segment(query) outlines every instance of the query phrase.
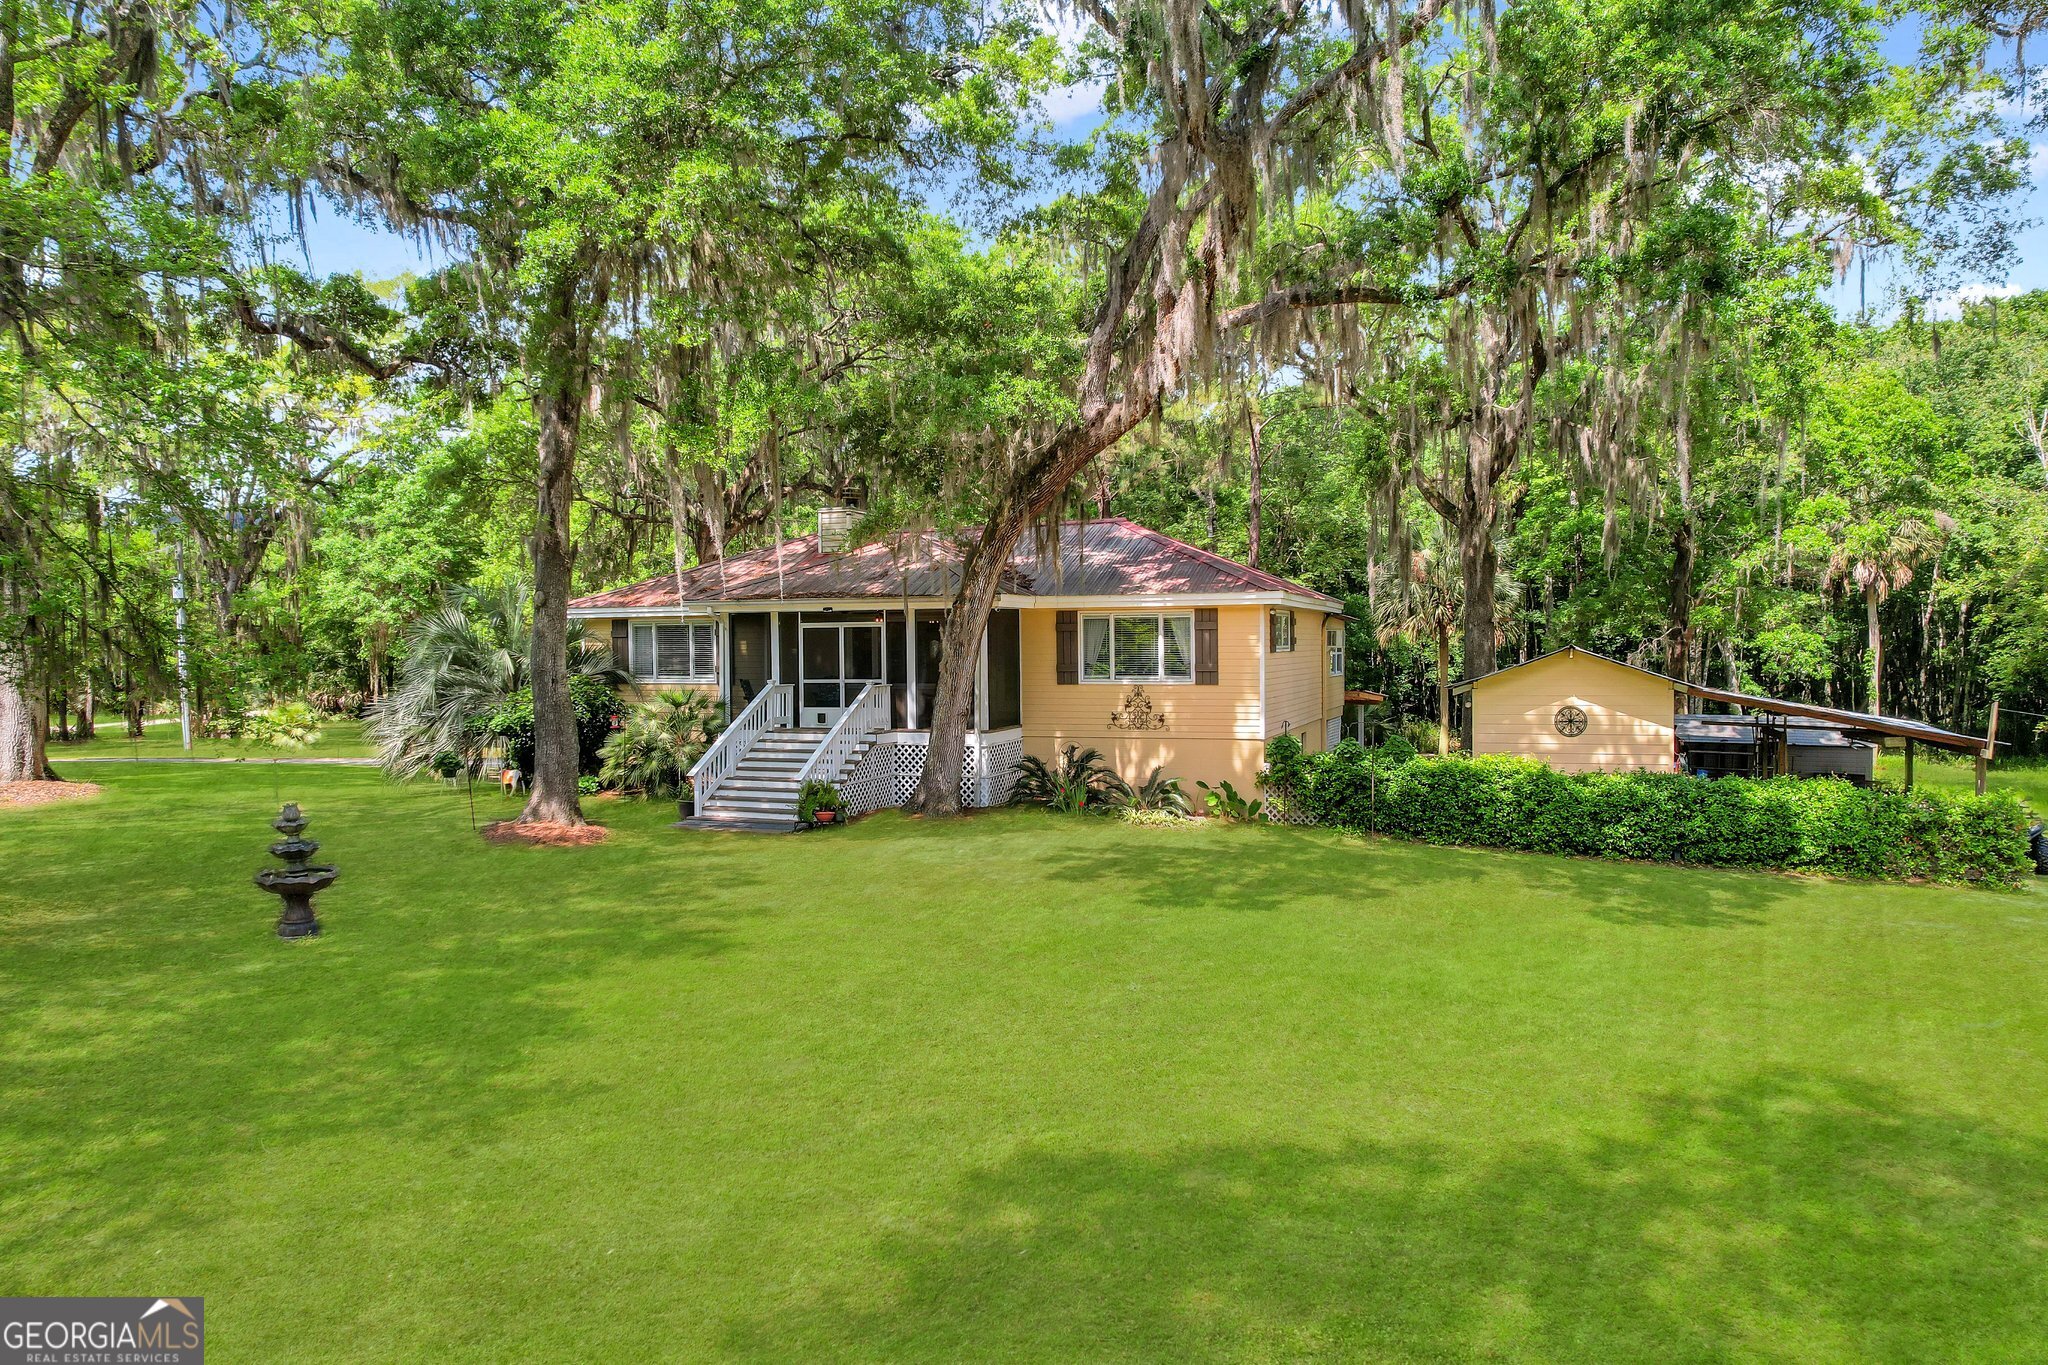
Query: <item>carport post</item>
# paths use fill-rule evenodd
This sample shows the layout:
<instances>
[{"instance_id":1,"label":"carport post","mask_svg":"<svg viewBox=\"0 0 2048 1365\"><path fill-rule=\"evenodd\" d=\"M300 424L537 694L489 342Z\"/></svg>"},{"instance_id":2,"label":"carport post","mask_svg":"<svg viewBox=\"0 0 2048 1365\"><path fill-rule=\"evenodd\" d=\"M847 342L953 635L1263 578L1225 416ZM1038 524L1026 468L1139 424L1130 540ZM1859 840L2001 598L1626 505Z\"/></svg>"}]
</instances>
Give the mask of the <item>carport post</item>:
<instances>
[{"instance_id":1,"label":"carport post","mask_svg":"<svg viewBox=\"0 0 2048 1365\"><path fill-rule=\"evenodd\" d=\"M1975 763L1975 791L1978 796L1984 795L1986 791L1987 771L1987 757L1981 750L1976 756Z\"/></svg>"},{"instance_id":2,"label":"carport post","mask_svg":"<svg viewBox=\"0 0 2048 1365\"><path fill-rule=\"evenodd\" d=\"M1905 741L1904 789L1909 792L1913 789L1914 783L1915 741L1909 737Z\"/></svg>"}]
</instances>

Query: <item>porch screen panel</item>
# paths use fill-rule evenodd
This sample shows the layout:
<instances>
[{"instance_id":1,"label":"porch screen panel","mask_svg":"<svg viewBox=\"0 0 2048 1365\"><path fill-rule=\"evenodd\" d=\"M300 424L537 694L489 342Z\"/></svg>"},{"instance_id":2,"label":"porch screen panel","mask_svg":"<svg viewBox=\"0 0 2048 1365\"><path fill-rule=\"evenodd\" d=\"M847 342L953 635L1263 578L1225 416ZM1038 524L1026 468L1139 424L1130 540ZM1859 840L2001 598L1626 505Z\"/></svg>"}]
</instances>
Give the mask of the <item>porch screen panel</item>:
<instances>
[{"instance_id":1,"label":"porch screen panel","mask_svg":"<svg viewBox=\"0 0 2048 1365\"><path fill-rule=\"evenodd\" d=\"M988 629L988 722L991 729L1021 725L1021 649L1019 613L1015 610L999 610L991 614Z\"/></svg>"},{"instance_id":2,"label":"porch screen panel","mask_svg":"<svg viewBox=\"0 0 2048 1365\"><path fill-rule=\"evenodd\" d=\"M743 613L731 617L730 636L732 682L737 694L732 700L734 712L752 700L768 683L772 675L770 652L770 618L764 613Z\"/></svg>"},{"instance_id":3,"label":"porch screen panel","mask_svg":"<svg viewBox=\"0 0 2048 1365\"><path fill-rule=\"evenodd\" d=\"M917 614L914 635L918 700L918 726L929 729L936 696L939 666L942 655L942 631L945 613L921 611Z\"/></svg>"}]
</instances>

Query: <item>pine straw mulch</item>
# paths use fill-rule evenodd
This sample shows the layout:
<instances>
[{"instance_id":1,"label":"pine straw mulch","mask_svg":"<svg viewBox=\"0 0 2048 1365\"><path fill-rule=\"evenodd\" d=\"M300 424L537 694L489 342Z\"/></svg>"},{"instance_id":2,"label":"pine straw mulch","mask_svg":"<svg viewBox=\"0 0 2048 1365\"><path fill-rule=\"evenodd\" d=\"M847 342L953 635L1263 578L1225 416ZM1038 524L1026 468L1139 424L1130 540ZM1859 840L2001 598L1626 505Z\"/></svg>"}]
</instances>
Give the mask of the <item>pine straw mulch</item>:
<instances>
[{"instance_id":1,"label":"pine straw mulch","mask_svg":"<svg viewBox=\"0 0 2048 1365\"><path fill-rule=\"evenodd\" d=\"M495 844L521 844L546 847L579 847L602 843L608 838L609 830L602 825L588 824L578 826L538 822L522 824L516 821L508 820L485 825L479 832L486 841Z\"/></svg>"},{"instance_id":2,"label":"pine straw mulch","mask_svg":"<svg viewBox=\"0 0 2048 1365\"><path fill-rule=\"evenodd\" d=\"M103 789L97 784L85 782L51 781L24 781L0 784L0 805L36 805L83 799L98 795Z\"/></svg>"}]
</instances>

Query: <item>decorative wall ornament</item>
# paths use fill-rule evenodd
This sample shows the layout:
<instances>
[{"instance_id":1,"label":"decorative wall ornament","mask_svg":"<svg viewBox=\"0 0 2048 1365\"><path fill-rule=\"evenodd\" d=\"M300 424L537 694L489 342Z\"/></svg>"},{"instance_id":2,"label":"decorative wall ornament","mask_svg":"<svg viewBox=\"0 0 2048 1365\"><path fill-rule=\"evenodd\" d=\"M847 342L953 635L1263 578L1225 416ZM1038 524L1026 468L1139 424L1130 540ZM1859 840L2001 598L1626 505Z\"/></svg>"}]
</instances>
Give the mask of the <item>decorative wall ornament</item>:
<instances>
[{"instance_id":1,"label":"decorative wall ornament","mask_svg":"<svg viewBox=\"0 0 2048 1365\"><path fill-rule=\"evenodd\" d=\"M1567 704L1556 710L1554 722L1559 733L1568 737L1575 737L1583 734L1587 727L1587 716L1583 709L1575 705Z\"/></svg>"},{"instance_id":2,"label":"decorative wall ornament","mask_svg":"<svg viewBox=\"0 0 2048 1365\"><path fill-rule=\"evenodd\" d=\"M1112 728L1135 731L1165 730L1168 726L1169 716L1165 710L1157 710L1142 686L1133 686L1126 695L1120 708L1110 714L1109 724Z\"/></svg>"}]
</instances>

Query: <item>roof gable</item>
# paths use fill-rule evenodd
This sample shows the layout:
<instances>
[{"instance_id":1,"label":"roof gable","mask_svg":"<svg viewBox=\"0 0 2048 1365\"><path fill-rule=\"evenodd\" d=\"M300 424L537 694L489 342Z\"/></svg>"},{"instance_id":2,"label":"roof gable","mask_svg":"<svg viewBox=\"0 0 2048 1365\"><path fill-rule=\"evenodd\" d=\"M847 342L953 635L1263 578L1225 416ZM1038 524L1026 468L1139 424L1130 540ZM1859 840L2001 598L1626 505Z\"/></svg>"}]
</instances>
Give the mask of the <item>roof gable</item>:
<instances>
[{"instance_id":1,"label":"roof gable","mask_svg":"<svg viewBox=\"0 0 2048 1365\"><path fill-rule=\"evenodd\" d=\"M1507 675L1560 659L1586 660L1663 682L1680 691L1686 690L1686 684L1669 676L1575 646L1566 646L1529 660L1502 668L1476 678L1469 678L1454 685L1453 692L1466 692L1477 686L1502 678Z\"/></svg>"}]
</instances>

